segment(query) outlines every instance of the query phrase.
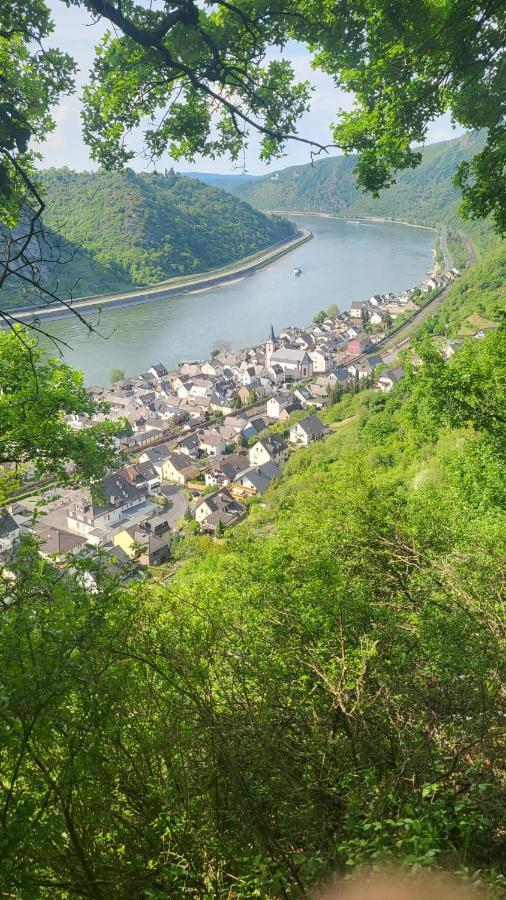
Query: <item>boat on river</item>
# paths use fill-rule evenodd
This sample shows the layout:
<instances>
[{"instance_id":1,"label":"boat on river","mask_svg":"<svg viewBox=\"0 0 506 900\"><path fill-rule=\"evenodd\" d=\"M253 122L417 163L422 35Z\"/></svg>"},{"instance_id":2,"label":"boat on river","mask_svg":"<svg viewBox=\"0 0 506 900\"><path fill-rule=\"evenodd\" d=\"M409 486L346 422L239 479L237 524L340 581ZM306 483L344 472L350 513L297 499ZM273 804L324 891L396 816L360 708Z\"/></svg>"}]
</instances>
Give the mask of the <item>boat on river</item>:
<instances>
[{"instance_id":1,"label":"boat on river","mask_svg":"<svg viewBox=\"0 0 506 900\"><path fill-rule=\"evenodd\" d=\"M298 277L299 276L301 275L303 270L299 267L295 267L293 271L294 276Z\"/></svg>"}]
</instances>

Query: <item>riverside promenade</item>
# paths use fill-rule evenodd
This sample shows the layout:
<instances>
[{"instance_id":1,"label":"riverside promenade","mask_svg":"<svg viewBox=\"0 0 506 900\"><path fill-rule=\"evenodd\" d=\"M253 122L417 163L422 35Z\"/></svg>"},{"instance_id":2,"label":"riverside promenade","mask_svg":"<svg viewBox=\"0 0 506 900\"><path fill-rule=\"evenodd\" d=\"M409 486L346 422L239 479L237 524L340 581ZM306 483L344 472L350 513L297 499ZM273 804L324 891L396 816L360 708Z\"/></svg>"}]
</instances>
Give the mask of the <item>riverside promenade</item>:
<instances>
[{"instance_id":1,"label":"riverside promenade","mask_svg":"<svg viewBox=\"0 0 506 900\"><path fill-rule=\"evenodd\" d=\"M30 322L35 318L39 320L58 319L73 315L76 311L81 315L106 308L122 307L146 303L152 300L164 299L214 288L251 275L273 263L280 258L313 238L310 229L298 228L294 236L277 243L264 250L246 257L228 266L215 269L203 274L171 278L162 282L129 291L84 297L45 305L25 307L9 310L8 314L18 322Z\"/></svg>"}]
</instances>

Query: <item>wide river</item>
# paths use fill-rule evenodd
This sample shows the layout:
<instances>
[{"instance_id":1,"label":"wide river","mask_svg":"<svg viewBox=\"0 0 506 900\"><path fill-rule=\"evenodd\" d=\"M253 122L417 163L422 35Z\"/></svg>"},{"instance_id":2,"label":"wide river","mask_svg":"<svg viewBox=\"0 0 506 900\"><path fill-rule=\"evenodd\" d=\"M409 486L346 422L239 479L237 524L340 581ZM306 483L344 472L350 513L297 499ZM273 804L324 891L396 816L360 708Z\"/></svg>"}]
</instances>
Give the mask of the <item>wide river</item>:
<instances>
[{"instance_id":1,"label":"wide river","mask_svg":"<svg viewBox=\"0 0 506 900\"><path fill-rule=\"evenodd\" d=\"M317 311L334 303L342 310L348 309L354 299L366 299L373 294L415 286L432 267L434 234L429 230L388 223L347 224L342 220L297 215L296 222L313 231L313 239L253 276L207 291L103 312L99 326L100 334L90 334L75 317L44 323L47 330L70 345L72 350L64 350L65 360L83 370L87 384L108 384L111 370L119 367L128 375L144 372L154 363L161 361L171 370L181 361L208 358L215 341L227 341L235 348L249 346L267 338L271 321L276 331L290 325L303 326L309 324ZM300 277L293 277L294 266L304 269ZM87 318L92 322L97 318L92 312Z\"/></svg>"}]
</instances>

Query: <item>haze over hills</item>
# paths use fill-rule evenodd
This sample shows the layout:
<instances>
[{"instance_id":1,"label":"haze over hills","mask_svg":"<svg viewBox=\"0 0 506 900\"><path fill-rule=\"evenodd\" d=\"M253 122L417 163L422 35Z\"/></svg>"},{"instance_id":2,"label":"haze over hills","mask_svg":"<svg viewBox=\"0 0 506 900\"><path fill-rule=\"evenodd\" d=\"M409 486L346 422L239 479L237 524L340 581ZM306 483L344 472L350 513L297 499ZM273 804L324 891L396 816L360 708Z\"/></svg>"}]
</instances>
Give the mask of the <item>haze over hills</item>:
<instances>
[{"instance_id":1,"label":"haze over hills","mask_svg":"<svg viewBox=\"0 0 506 900\"><path fill-rule=\"evenodd\" d=\"M247 173L229 174L219 173L197 172L186 171L179 173L183 176L196 179L203 183L230 191L232 187L239 186L242 184L251 182L259 179L263 176L253 175Z\"/></svg>"},{"instance_id":2,"label":"haze over hills","mask_svg":"<svg viewBox=\"0 0 506 900\"><path fill-rule=\"evenodd\" d=\"M474 156L482 146L484 140L480 134L474 133L424 147L420 167L398 173L396 184L382 192L378 199L362 193L357 187L353 170L356 164L356 155L336 157L319 160L312 165L290 167L269 175L239 183L231 182L227 189L261 209L314 212L318 211L351 216L367 215L399 219L420 224L435 225L445 221L452 223L457 222L457 210L460 200L459 192L452 182L458 164Z\"/></svg>"},{"instance_id":3,"label":"haze over hills","mask_svg":"<svg viewBox=\"0 0 506 900\"><path fill-rule=\"evenodd\" d=\"M194 179L172 174L138 174L128 169L125 173L77 173L67 169L52 169L43 173L47 206L44 216L48 247L60 246L62 264L46 264L45 278L53 288L58 280L61 295L75 297L145 285L175 276L202 272L231 263L293 234L292 224L278 217L269 217L229 193ZM56 252L45 254L56 258Z\"/></svg>"}]
</instances>

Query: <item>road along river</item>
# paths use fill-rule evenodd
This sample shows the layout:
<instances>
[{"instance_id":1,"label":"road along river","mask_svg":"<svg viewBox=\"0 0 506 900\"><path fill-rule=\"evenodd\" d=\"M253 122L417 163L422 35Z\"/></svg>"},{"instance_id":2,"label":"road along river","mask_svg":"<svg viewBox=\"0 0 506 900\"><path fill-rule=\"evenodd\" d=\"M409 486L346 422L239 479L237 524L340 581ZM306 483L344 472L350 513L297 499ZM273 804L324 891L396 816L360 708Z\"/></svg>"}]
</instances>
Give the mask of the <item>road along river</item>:
<instances>
[{"instance_id":1,"label":"road along river","mask_svg":"<svg viewBox=\"0 0 506 900\"><path fill-rule=\"evenodd\" d=\"M119 368L130 374L143 372L154 362L163 361L171 370L181 361L208 358L215 341L228 341L232 347L250 346L266 338L272 320L275 330L291 325L306 326L317 311L334 303L342 310L347 309L353 299L365 299L373 294L415 286L432 267L434 236L432 231L395 224L375 222L352 225L338 219L297 216L297 225L312 231L314 238L249 277L241 277L222 286L162 299L152 299L143 304L102 310L98 327L100 334L92 334L74 317L44 322L44 327L56 337L70 344L71 350L65 350L65 357L72 365L84 369L86 383L107 384L111 368ZM85 316L92 323L97 321L97 312L91 312ZM294 266L303 269L299 278L293 275Z\"/></svg>"}]
</instances>

